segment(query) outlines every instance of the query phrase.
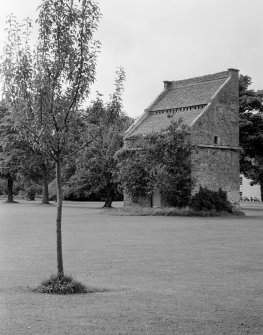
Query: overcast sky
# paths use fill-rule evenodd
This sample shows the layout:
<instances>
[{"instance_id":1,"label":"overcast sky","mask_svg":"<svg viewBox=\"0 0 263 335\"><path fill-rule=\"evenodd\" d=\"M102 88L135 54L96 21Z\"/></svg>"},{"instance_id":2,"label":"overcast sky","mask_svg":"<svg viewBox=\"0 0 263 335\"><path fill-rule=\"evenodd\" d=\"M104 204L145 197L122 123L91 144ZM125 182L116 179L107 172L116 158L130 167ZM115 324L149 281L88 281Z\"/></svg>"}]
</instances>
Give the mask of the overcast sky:
<instances>
[{"instance_id":1,"label":"overcast sky","mask_svg":"<svg viewBox=\"0 0 263 335\"><path fill-rule=\"evenodd\" d=\"M238 68L242 74L246 74L252 77L253 84L250 88L263 89L263 22L262 18L263 8L263 0L113 0L99 0L100 6L103 15L96 36L102 43L102 51L99 56L97 68L97 80L93 86L91 98L95 96L95 90L103 93L106 100L112 92L115 72L118 66L123 66L127 77L124 98L124 107L128 115L135 117L140 115L163 89L163 80L178 80L223 71L229 68ZM36 18L37 14L36 9L41 0L1 0L0 23L0 45L2 49L6 16L12 12L21 20L26 17Z\"/></svg>"}]
</instances>

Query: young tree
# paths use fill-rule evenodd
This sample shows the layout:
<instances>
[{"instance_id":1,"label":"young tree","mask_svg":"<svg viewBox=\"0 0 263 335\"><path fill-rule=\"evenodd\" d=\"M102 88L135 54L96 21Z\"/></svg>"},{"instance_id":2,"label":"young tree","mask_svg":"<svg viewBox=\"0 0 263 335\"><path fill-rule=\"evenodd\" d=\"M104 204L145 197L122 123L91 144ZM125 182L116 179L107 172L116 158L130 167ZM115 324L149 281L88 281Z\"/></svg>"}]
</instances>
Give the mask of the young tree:
<instances>
[{"instance_id":1,"label":"young tree","mask_svg":"<svg viewBox=\"0 0 263 335\"><path fill-rule=\"evenodd\" d=\"M118 184L116 179L117 167L117 162L113 155L122 147L124 131L129 127L133 120L123 112L122 99L122 95L124 87L125 75L123 68L119 68L116 72L115 85L115 90L108 103L104 103L100 94L98 94L96 99L88 109L87 114L87 122L96 128L96 136L90 147L88 147L82 152L77 161L76 172L70 181L70 187L75 193L88 195L95 194L100 194L105 200L104 207L110 208L114 197L118 192L117 188Z\"/></svg>"},{"instance_id":2,"label":"young tree","mask_svg":"<svg viewBox=\"0 0 263 335\"><path fill-rule=\"evenodd\" d=\"M262 166L263 158L263 91L248 90L251 83L251 77L240 75L239 82L240 124L240 144L243 149L240 162L241 171L247 178L251 179L253 184L259 184L261 188L261 199L263 199L263 164Z\"/></svg>"},{"instance_id":3,"label":"young tree","mask_svg":"<svg viewBox=\"0 0 263 335\"><path fill-rule=\"evenodd\" d=\"M5 57L2 67L2 71L4 78L5 95L11 107L12 122L20 140L25 141L31 148L40 152L45 157L50 157L56 164L57 199L57 277L64 277L62 250L62 235L61 231L62 211L62 199L61 166L63 159L77 152L86 143L88 129L83 130L78 121L81 117L79 107L89 92L91 83L95 80L96 57L99 49L99 42L93 40L93 34L97 27L100 14L97 4L90 0L43 0L39 8L38 24L39 28L38 43L35 49L31 51L29 42L31 21L27 20L25 24L24 34L20 36L20 28L13 15L9 19L8 41L5 50Z\"/></svg>"}]
</instances>

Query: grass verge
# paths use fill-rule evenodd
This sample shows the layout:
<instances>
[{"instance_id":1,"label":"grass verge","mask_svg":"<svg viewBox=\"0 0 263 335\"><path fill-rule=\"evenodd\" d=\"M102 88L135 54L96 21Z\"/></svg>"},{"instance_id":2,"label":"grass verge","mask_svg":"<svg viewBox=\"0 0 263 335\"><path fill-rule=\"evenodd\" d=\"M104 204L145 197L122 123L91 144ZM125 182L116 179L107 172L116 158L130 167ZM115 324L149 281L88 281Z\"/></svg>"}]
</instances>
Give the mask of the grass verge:
<instances>
[{"instance_id":1,"label":"grass verge","mask_svg":"<svg viewBox=\"0 0 263 335\"><path fill-rule=\"evenodd\" d=\"M245 214L239 210L235 210L231 213L224 211L209 210L204 210L198 211L191 208L186 207L182 208L171 208L167 207L163 208L153 208L131 207L125 207L123 208L119 208L111 209L111 211L106 213L109 214L119 216L196 216L205 217L238 216L244 216Z\"/></svg>"}]
</instances>

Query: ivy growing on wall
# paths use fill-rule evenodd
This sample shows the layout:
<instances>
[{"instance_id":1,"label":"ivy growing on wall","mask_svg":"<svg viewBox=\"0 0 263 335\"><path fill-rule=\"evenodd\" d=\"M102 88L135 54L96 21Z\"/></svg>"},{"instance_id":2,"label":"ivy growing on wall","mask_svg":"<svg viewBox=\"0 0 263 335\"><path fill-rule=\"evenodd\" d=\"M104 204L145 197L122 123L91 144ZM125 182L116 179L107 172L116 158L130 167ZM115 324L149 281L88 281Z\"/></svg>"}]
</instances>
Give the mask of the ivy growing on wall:
<instances>
[{"instance_id":1,"label":"ivy growing on wall","mask_svg":"<svg viewBox=\"0 0 263 335\"><path fill-rule=\"evenodd\" d=\"M135 202L142 197L152 196L155 190L159 191L163 200L167 206L176 206L181 207L188 204L191 194L192 183L191 178L191 164L190 159L191 145L189 139L189 129L180 121L178 122L171 122L170 126L164 131L156 133L152 133L146 137L137 137L137 143L144 143L138 148L124 149L118 154L119 166L119 174L118 178L122 187Z\"/></svg>"}]
</instances>

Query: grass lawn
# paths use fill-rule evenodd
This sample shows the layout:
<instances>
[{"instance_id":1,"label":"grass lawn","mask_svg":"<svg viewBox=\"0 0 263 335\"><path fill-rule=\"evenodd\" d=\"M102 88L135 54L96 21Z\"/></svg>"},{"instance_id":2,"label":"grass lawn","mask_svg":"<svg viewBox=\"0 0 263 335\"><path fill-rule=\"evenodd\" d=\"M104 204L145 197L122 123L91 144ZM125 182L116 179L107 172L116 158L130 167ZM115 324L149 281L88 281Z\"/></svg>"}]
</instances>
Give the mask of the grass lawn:
<instances>
[{"instance_id":1,"label":"grass lawn","mask_svg":"<svg viewBox=\"0 0 263 335\"><path fill-rule=\"evenodd\" d=\"M99 203L81 203L65 202L63 224L64 267L66 272L89 287L96 287L100 292L90 294L63 296L39 294L30 291L56 271L55 224L56 206L41 205L37 202L22 201L17 204L7 204L1 201L0 206L0 335L67 335L131 334L182 335L263 334L263 203L252 204L248 203L244 205L246 217L224 217L202 218L198 217L120 216L108 215L107 210L102 210Z\"/></svg>"}]
</instances>

